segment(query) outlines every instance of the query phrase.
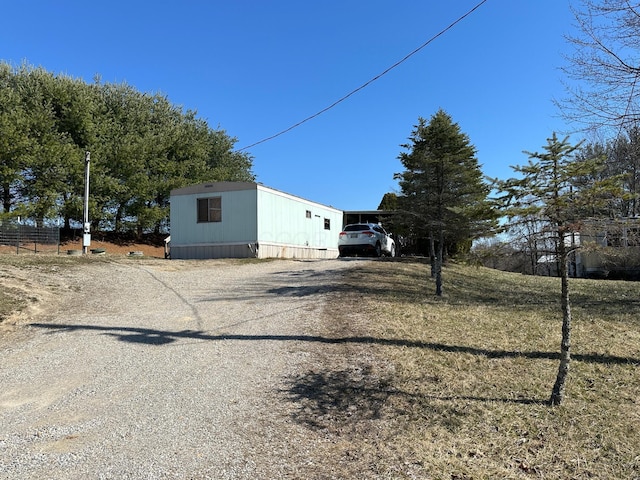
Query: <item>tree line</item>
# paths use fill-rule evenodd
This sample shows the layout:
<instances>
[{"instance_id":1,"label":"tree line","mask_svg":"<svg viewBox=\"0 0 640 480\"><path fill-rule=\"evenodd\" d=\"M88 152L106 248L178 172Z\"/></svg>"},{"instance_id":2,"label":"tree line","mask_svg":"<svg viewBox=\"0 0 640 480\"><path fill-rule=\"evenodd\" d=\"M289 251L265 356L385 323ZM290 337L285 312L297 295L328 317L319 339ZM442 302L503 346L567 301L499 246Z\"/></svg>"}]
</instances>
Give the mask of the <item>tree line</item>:
<instances>
[{"instance_id":1,"label":"tree line","mask_svg":"<svg viewBox=\"0 0 640 480\"><path fill-rule=\"evenodd\" d=\"M385 194L378 209L394 212L386 220L393 231L403 238L424 239L420 247L432 258L432 273L435 278L440 270L438 265L448 256L468 257L473 244L488 255L493 251L495 256L503 256L502 269L531 274L538 274L537 262L541 257L557 253L556 238L548 233L553 229L540 206L549 204L556 194L534 195L542 185L561 185L570 195L566 201L572 206L572 227L577 234L587 221L593 227L612 230L612 219L632 219L640 216L640 129L636 128L621 132L613 141L570 144L568 136L561 140L554 131L543 149L567 147L561 158L566 164L547 164L536 170L534 161L543 157L537 152L522 152L530 158L526 165L516 165L511 168L525 180L506 180L485 178L475 155L475 149L468 137L445 111L440 110L428 121L421 117L398 157L406 169L394 176L399 182L400 191ZM529 202L528 207L516 209L512 201L507 202L503 195L518 183ZM510 264L504 257L520 256L531 257L522 264ZM588 193L587 198L578 210L579 198ZM510 222L503 222L506 216L511 216ZM494 236L499 233L507 233L498 238ZM640 244L640 237L633 242Z\"/></svg>"},{"instance_id":2,"label":"tree line","mask_svg":"<svg viewBox=\"0 0 640 480\"><path fill-rule=\"evenodd\" d=\"M637 6L623 0L598 1L582 0L573 9L578 32L566 38L573 51L562 68L566 75L566 97L555 102L561 114L583 137L596 140L578 142L571 150L571 173L565 185L574 198L594 185L600 185L604 198L592 199L580 212L582 218L601 219L601 225L607 225L608 219L637 218L640 214L640 91L636 83L640 66L640 11ZM483 179L470 139L442 109L429 120L419 118L399 158L406 170L395 175L400 187L400 192L386 194L378 208L397 212L390 220L391 228L399 234L424 238L432 263L432 274L437 277L442 256L468 252L472 243L484 238L485 251L499 252L492 256L494 264L535 274L539 271L538 258L556 252L556 239L550 238L548 221L531 211L523 210L509 221L507 242L485 234L496 231L495 218L505 215L507 205L489 201L487 193L507 186L496 179ZM540 171L537 179L530 177L529 192L555 177L550 172ZM550 132L550 144L568 143ZM528 167L515 167L515 172L524 176ZM525 152L531 162L538 158L535 153ZM640 232L633 242L640 245ZM542 197L537 200L544 203L549 199Z\"/></svg>"},{"instance_id":3,"label":"tree line","mask_svg":"<svg viewBox=\"0 0 640 480\"><path fill-rule=\"evenodd\" d=\"M85 151L91 152L91 191L89 207L93 230L142 233L162 231L168 225L169 196L172 189L206 181L254 181L250 154L233 151L236 140L223 130L213 129L194 112L172 104L165 95L140 92L128 84L103 83L98 79L91 83L24 64L18 67L0 62L0 219L28 219L39 225L49 222L61 223L66 229L83 219L84 175Z\"/></svg>"}]
</instances>

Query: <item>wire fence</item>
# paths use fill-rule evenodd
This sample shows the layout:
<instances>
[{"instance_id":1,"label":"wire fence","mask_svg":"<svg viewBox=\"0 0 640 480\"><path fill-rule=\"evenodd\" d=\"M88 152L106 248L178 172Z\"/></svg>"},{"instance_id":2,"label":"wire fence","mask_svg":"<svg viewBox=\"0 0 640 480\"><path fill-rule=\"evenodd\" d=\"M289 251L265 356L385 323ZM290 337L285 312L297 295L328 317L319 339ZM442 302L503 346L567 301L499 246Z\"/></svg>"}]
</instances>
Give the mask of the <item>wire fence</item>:
<instances>
[{"instance_id":1,"label":"wire fence","mask_svg":"<svg viewBox=\"0 0 640 480\"><path fill-rule=\"evenodd\" d=\"M60 249L60 229L56 227L38 227L25 225L11 224L0 224L0 252L5 253L59 253Z\"/></svg>"}]
</instances>

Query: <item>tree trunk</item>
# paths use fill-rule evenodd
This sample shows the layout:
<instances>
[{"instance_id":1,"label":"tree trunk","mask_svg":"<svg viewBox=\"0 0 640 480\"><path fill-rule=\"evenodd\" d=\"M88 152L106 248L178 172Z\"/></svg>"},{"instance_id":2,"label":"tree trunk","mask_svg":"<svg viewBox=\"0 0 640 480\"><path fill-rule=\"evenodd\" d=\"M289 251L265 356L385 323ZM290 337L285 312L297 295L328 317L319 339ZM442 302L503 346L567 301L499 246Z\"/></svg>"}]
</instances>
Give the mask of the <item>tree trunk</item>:
<instances>
[{"instance_id":1,"label":"tree trunk","mask_svg":"<svg viewBox=\"0 0 640 480\"><path fill-rule=\"evenodd\" d=\"M558 256L560 260L561 294L561 304L563 316L562 333L560 363L556 380L554 385L549 403L553 406L560 405L564 398L566 380L569 371L570 359L571 329L571 313L569 296L568 261L568 255L566 245L564 245L564 235L561 235L558 248Z\"/></svg>"},{"instance_id":2,"label":"tree trunk","mask_svg":"<svg viewBox=\"0 0 640 480\"><path fill-rule=\"evenodd\" d=\"M532 275L535 276L537 275L537 271L538 251L537 246L534 242L534 244L532 247L531 253L529 257L530 259L530 264Z\"/></svg>"},{"instance_id":3,"label":"tree trunk","mask_svg":"<svg viewBox=\"0 0 640 480\"><path fill-rule=\"evenodd\" d=\"M2 200L3 206L3 210L6 214L10 211L12 202L11 201L11 194L10 185L8 184L3 184L3 202Z\"/></svg>"},{"instance_id":4,"label":"tree trunk","mask_svg":"<svg viewBox=\"0 0 640 480\"><path fill-rule=\"evenodd\" d=\"M436 257L435 263L436 267L435 277L436 281L436 296L442 296L442 267L443 263L444 241L444 233L441 227L439 233L439 238Z\"/></svg>"},{"instance_id":5,"label":"tree trunk","mask_svg":"<svg viewBox=\"0 0 640 480\"><path fill-rule=\"evenodd\" d=\"M122 223L124 206L122 205L121 205L117 207L114 224L114 232L119 233L122 231Z\"/></svg>"},{"instance_id":6,"label":"tree trunk","mask_svg":"<svg viewBox=\"0 0 640 480\"><path fill-rule=\"evenodd\" d=\"M431 278L435 278L436 274L436 259L435 242L433 234L433 232L432 231L429 235L429 250L430 260Z\"/></svg>"}]
</instances>

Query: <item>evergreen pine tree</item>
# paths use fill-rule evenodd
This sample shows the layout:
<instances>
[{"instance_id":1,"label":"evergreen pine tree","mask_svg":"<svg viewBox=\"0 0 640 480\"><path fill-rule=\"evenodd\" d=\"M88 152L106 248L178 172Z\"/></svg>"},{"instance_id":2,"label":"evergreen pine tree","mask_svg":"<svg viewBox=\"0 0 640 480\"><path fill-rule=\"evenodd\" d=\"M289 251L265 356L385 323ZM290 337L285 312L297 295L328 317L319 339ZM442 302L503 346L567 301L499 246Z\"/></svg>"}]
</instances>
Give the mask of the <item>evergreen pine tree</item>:
<instances>
[{"instance_id":1,"label":"evergreen pine tree","mask_svg":"<svg viewBox=\"0 0 640 480\"><path fill-rule=\"evenodd\" d=\"M402 195L398 198L400 210L404 223L408 224L413 235L425 236L429 239L432 273L436 280L436 295L442 295L442 265L445 254L468 250L473 239L483 235L494 226L496 217L488 201L489 188L483 179L475 148L457 124L443 110L439 110L428 122L421 117L409 138L410 142L402 146L409 151L400 154L399 158L405 168L405 172L395 175L399 179Z\"/></svg>"}]
</instances>

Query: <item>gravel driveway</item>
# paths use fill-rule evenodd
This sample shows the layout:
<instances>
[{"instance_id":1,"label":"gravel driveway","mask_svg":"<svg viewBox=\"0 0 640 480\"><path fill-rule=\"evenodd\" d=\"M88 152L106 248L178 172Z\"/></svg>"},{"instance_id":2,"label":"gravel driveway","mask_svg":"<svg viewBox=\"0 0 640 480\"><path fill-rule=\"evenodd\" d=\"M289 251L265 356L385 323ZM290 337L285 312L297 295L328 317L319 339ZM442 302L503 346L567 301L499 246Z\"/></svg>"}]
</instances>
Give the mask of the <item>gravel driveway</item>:
<instances>
[{"instance_id":1,"label":"gravel driveway","mask_svg":"<svg viewBox=\"0 0 640 480\"><path fill-rule=\"evenodd\" d=\"M42 280L54 293L48 307L11 338L0 343L0 479L136 479L177 478L182 479L333 478L331 460L323 457L331 450L331 437L299 421L300 405L291 400L291 386L286 382L323 356L340 347L324 340L327 303L336 297L341 274L354 263L340 260L310 261L281 261L250 263L222 261L134 261L98 262L71 268L52 268Z\"/></svg>"}]
</instances>

